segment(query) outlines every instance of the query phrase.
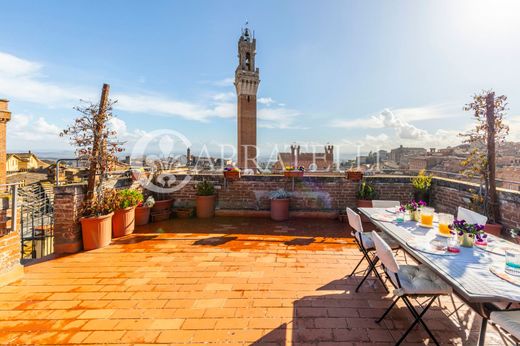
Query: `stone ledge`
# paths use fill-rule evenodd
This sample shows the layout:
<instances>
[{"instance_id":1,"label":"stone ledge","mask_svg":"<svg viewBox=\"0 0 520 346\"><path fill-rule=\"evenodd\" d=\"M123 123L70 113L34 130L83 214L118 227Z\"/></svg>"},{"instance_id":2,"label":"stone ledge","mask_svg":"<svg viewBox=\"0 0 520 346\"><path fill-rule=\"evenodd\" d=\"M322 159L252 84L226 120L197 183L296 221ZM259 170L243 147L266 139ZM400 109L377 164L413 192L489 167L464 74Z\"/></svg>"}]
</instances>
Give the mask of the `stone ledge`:
<instances>
[{"instance_id":1,"label":"stone ledge","mask_svg":"<svg viewBox=\"0 0 520 346\"><path fill-rule=\"evenodd\" d=\"M254 210L232 209L218 209L214 211L216 216L239 217L247 217L270 218L270 210ZM334 219L338 217L338 211L315 211L311 210L307 211L302 211L289 211L289 218L317 218Z\"/></svg>"},{"instance_id":2,"label":"stone ledge","mask_svg":"<svg viewBox=\"0 0 520 346\"><path fill-rule=\"evenodd\" d=\"M21 264L17 264L11 268L8 272L0 274L0 287L4 286L8 284L21 279L24 275L24 268Z\"/></svg>"}]
</instances>

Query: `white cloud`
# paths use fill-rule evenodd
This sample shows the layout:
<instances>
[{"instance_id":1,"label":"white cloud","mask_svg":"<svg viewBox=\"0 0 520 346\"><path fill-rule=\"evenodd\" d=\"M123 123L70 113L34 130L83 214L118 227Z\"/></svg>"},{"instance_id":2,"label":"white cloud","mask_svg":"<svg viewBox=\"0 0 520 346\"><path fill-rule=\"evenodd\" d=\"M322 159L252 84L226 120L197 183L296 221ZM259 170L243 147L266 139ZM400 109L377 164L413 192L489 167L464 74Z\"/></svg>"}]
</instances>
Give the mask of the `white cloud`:
<instances>
[{"instance_id":1,"label":"white cloud","mask_svg":"<svg viewBox=\"0 0 520 346\"><path fill-rule=\"evenodd\" d=\"M48 81L41 73L42 65L38 63L22 59L10 54L0 52L0 94L11 99L36 103L52 107L65 105L69 106L81 98L91 97L92 93L86 89L70 86L65 87L57 85Z\"/></svg>"},{"instance_id":2,"label":"white cloud","mask_svg":"<svg viewBox=\"0 0 520 346\"><path fill-rule=\"evenodd\" d=\"M212 96L212 99L216 101L225 102L233 100L236 98L235 93L231 92L228 92L224 93L218 93Z\"/></svg>"},{"instance_id":3,"label":"white cloud","mask_svg":"<svg viewBox=\"0 0 520 346\"><path fill-rule=\"evenodd\" d=\"M385 109L379 116L375 117L376 121L382 124L382 127L389 128L394 128L396 132L397 137L401 139L419 139L424 138L427 132L412 125L400 117L397 116L388 109Z\"/></svg>"},{"instance_id":4,"label":"white cloud","mask_svg":"<svg viewBox=\"0 0 520 346\"><path fill-rule=\"evenodd\" d=\"M257 102L261 104L268 105L266 106L273 104L275 102L272 98L268 97L260 97L262 98L258 98Z\"/></svg>"},{"instance_id":5,"label":"white cloud","mask_svg":"<svg viewBox=\"0 0 520 346\"><path fill-rule=\"evenodd\" d=\"M259 122L258 126L263 128L292 129L304 129L306 128L295 124L298 118L303 114L297 110L280 107L278 108L262 108L258 110L258 116Z\"/></svg>"},{"instance_id":6,"label":"white cloud","mask_svg":"<svg viewBox=\"0 0 520 346\"><path fill-rule=\"evenodd\" d=\"M234 79L233 77L229 77L220 80L208 82L205 82L218 87L228 87L233 85L234 83Z\"/></svg>"},{"instance_id":7,"label":"white cloud","mask_svg":"<svg viewBox=\"0 0 520 346\"><path fill-rule=\"evenodd\" d=\"M19 142L28 141L32 142L37 141L44 141L48 144L49 142L55 144L59 142L59 134L61 130L58 126L50 123L43 117L39 117L35 119L32 115L20 114L12 115L11 121L7 125L7 132L8 142Z\"/></svg>"}]
</instances>

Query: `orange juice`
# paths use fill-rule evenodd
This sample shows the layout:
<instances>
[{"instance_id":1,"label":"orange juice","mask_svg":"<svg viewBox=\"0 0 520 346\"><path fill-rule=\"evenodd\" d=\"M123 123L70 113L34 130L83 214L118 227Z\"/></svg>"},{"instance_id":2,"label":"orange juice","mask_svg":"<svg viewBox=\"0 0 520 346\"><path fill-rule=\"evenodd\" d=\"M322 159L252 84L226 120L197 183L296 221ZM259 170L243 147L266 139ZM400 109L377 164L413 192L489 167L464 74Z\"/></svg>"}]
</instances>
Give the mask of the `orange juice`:
<instances>
[{"instance_id":1,"label":"orange juice","mask_svg":"<svg viewBox=\"0 0 520 346\"><path fill-rule=\"evenodd\" d=\"M431 215L421 213L421 224L426 225L424 226L429 226L433 225L433 215L429 214Z\"/></svg>"},{"instance_id":2,"label":"orange juice","mask_svg":"<svg viewBox=\"0 0 520 346\"><path fill-rule=\"evenodd\" d=\"M439 227L439 232L440 234L449 235L450 233L449 225L447 224L441 224L440 222Z\"/></svg>"}]
</instances>

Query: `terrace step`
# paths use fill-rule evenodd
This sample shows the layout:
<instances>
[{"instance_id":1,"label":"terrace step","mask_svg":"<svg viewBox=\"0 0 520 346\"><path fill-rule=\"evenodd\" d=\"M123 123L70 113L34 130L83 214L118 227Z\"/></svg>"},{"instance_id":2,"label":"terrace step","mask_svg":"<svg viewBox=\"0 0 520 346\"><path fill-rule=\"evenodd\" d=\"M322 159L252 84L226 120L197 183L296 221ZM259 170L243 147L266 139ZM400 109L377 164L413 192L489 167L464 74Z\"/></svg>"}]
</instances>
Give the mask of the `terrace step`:
<instances>
[{"instance_id":1,"label":"terrace step","mask_svg":"<svg viewBox=\"0 0 520 346\"><path fill-rule=\"evenodd\" d=\"M249 217L270 218L270 210L254 210L232 209L215 209L215 216L238 217ZM303 210L299 211L289 211L289 218L318 218L335 219L339 216L337 211L308 211Z\"/></svg>"}]
</instances>

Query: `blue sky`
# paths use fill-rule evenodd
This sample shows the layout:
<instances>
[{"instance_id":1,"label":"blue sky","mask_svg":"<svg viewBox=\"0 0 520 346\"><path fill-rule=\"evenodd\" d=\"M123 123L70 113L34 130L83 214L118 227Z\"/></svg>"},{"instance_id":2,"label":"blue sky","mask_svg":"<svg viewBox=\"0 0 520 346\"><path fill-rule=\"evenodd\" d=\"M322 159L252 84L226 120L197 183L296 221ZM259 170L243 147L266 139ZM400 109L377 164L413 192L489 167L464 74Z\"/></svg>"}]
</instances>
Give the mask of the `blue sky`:
<instances>
[{"instance_id":1,"label":"blue sky","mask_svg":"<svg viewBox=\"0 0 520 346\"><path fill-rule=\"evenodd\" d=\"M110 83L112 96L119 100L115 113L119 118L114 124L130 148L135 141L158 129L171 129L184 133L196 149L208 144L212 151L219 144L234 144L236 140L236 114L234 88L231 82L237 62L237 41L246 18L257 37L257 65L260 69L258 145L265 155L277 145L281 148L294 142L313 145L336 144L346 154L378 148L387 149L398 145L441 146L458 144L457 134L471 127L471 116L461 110L475 92L490 88L509 97L510 109L508 121L513 129L511 139L520 139L520 68L520 24L515 16L520 12L520 2L467 0L395 1L273 1L5 1L1 1L3 31L0 37L0 98L9 98L13 119L8 126L8 150L56 151L68 149L68 144L56 134L77 115L72 109L81 99L97 100L102 83Z\"/></svg>"}]
</instances>

